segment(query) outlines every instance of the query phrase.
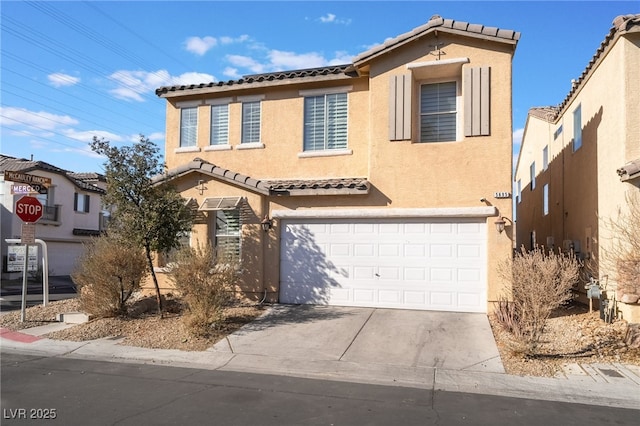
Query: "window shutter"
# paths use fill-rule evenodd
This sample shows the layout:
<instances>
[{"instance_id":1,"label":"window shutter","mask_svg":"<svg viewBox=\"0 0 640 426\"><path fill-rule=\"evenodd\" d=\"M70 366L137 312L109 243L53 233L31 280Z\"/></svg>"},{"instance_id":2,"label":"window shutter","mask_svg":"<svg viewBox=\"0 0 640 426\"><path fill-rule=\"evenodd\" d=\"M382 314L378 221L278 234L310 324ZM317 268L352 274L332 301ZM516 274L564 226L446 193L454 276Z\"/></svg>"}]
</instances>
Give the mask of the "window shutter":
<instances>
[{"instance_id":1,"label":"window shutter","mask_svg":"<svg viewBox=\"0 0 640 426\"><path fill-rule=\"evenodd\" d=\"M84 212L87 213L90 211L90 196L86 194L84 196L85 200L84 207Z\"/></svg>"},{"instance_id":2,"label":"window shutter","mask_svg":"<svg viewBox=\"0 0 640 426\"><path fill-rule=\"evenodd\" d=\"M403 75L395 75L390 77L389 119L389 140L406 140L411 139L411 74L405 74Z\"/></svg>"},{"instance_id":3,"label":"window shutter","mask_svg":"<svg viewBox=\"0 0 640 426\"><path fill-rule=\"evenodd\" d=\"M485 136L490 135L490 67L486 66L482 67L472 67L464 68L463 82L464 100L464 126L465 136Z\"/></svg>"},{"instance_id":4,"label":"window shutter","mask_svg":"<svg viewBox=\"0 0 640 426\"><path fill-rule=\"evenodd\" d=\"M74 211L78 211L78 193L74 193Z\"/></svg>"}]
</instances>

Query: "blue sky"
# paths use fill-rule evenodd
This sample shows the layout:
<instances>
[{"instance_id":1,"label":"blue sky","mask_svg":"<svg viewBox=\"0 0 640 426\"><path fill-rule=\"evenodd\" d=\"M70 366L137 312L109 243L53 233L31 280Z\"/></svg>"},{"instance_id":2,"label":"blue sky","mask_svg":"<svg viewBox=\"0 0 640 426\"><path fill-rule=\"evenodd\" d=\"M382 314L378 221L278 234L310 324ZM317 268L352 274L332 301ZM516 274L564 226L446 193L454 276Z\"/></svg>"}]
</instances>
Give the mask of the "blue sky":
<instances>
[{"instance_id":1,"label":"blue sky","mask_svg":"<svg viewBox=\"0 0 640 426\"><path fill-rule=\"evenodd\" d=\"M569 91L572 79L579 76L608 32L616 15L640 12L640 1L555 1L551 2L529 1L447 1L351 1L226 2L218 1L102 1L36 2L0 1L1 25L0 96L1 154L45 161L62 168L78 172L102 172L104 160L91 152L87 146L95 134L117 145L132 144L141 133L163 148L165 128L165 101L155 95L155 88L167 85L232 80L248 74L349 63L352 57L376 45L425 23L434 13L451 19L515 30L522 33L513 62L514 141L516 153L529 107L559 104Z\"/></svg>"}]
</instances>

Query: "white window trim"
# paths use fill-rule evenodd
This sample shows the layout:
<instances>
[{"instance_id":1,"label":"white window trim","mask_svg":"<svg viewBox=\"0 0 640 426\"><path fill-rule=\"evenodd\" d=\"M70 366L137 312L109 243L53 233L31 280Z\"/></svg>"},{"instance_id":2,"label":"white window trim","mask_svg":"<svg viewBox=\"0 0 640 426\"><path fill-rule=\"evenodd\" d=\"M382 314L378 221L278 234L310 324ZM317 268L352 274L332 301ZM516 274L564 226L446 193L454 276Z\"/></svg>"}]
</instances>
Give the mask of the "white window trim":
<instances>
[{"instance_id":1,"label":"white window trim","mask_svg":"<svg viewBox=\"0 0 640 426\"><path fill-rule=\"evenodd\" d=\"M232 150L232 146L229 144L221 144L219 145L209 145L205 147L204 146L204 151L221 151Z\"/></svg>"},{"instance_id":2,"label":"white window trim","mask_svg":"<svg viewBox=\"0 0 640 426\"><path fill-rule=\"evenodd\" d=\"M303 97L319 96L322 95L330 94L347 93L353 91L353 86L341 86L339 87L320 89L303 90L299 91L299 95Z\"/></svg>"},{"instance_id":3,"label":"white window trim","mask_svg":"<svg viewBox=\"0 0 640 426\"><path fill-rule=\"evenodd\" d=\"M199 152L201 151L200 147L196 146L189 146L187 147L179 147L174 149L174 153L197 152Z\"/></svg>"},{"instance_id":4,"label":"white window trim","mask_svg":"<svg viewBox=\"0 0 640 426\"><path fill-rule=\"evenodd\" d=\"M265 99L265 95L252 95L248 96L238 96L237 99L240 102L253 102L262 101Z\"/></svg>"},{"instance_id":5,"label":"white window trim","mask_svg":"<svg viewBox=\"0 0 640 426\"><path fill-rule=\"evenodd\" d=\"M470 62L469 58L465 57L459 57L461 58L456 58L441 60L437 60L420 62L410 63L406 65L406 68L410 70L423 68L426 67L434 67L450 65L461 64L469 63Z\"/></svg>"},{"instance_id":6,"label":"white window trim","mask_svg":"<svg viewBox=\"0 0 640 426\"><path fill-rule=\"evenodd\" d=\"M310 151L298 152L298 158L320 157L341 156L348 155L352 155L353 151L350 149L337 149L333 150L326 150Z\"/></svg>"},{"instance_id":7,"label":"white window trim","mask_svg":"<svg viewBox=\"0 0 640 426\"><path fill-rule=\"evenodd\" d=\"M205 100L205 104L208 105L222 105L229 104L233 102L233 98L229 97L230 98L222 98Z\"/></svg>"},{"instance_id":8,"label":"white window trim","mask_svg":"<svg viewBox=\"0 0 640 426\"><path fill-rule=\"evenodd\" d=\"M241 143L235 146L236 151L237 150L256 149L261 149L265 148L265 145L261 142L252 142L250 143Z\"/></svg>"},{"instance_id":9,"label":"white window trim","mask_svg":"<svg viewBox=\"0 0 640 426\"><path fill-rule=\"evenodd\" d=\"M176 103L176 107L181 109L184 108L198 107L198 106L202 105L202 101L198 100L196 101L186 101L178 102Z\"/></svg>"}]
</instances>

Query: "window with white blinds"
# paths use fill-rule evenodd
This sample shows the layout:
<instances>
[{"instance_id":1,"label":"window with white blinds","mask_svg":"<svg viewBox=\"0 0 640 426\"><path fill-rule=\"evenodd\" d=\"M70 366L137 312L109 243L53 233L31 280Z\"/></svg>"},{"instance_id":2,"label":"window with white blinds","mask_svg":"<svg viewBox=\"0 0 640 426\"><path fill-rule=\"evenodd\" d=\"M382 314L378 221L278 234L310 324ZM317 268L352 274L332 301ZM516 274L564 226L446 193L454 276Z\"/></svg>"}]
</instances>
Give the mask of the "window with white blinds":
<instances>
[{"instance_id":1,"label":"window with white blinds","mask_svg":"<svg viewBox=\"0 0 640 426\"><path fill-rule=\"evenodd\" d=\"M227 145L229 142L229 107L227 103L223 105L211 105L211 118L210 145Z\"/></svg>"},{"instance_id":2,"label":"window with white blinds","mask_svg":"<svg viewBox=\"0 0 640 426\"><path fill-rule=\"evenodd\" d=\"M242 136L241 143L260 143L260 130L261 108L261 101L255 101L251 102L242 102Z\"/></svg>"},{"instance_id":3,"label":"window with white blinds","mask_svg":"<svg viewBox=\"0 0 640 426\"><path fill-rule=\"evenodd\" d=\"M227 209L225 210L216 210L216 218L215 243L217 256L221 259L235 260L239 259L240 253L240 233L241 229L240 216L240 209Z\"/></svg>"},{"instance_id":4,"label":"window with white blinds","mask_svg":"<svg viewBox=\"0 0 640 426\"><path fill-rule=\"evenodd\" d=\"M347 148L347 93L337 93L317 96L304 97L304 151L313 151L343 149Z\"/></svg>"},{"instance_id":5,"label":"window with white blinds","mask_svg":"<svg viewBox=\"0 0 640 426\"><path fill-rule=\"evenodd\" d=\"M180 147L191 147L196 146L197 138L197 107L190 107L186 108L181 108L180 135Z\"/></svg>"},{"instance_id":6,"label":"window with white blinds","mask_svg":"<svg viewBox=\"0 0 640 426\"><path fill-rule=\"evenodd\" d=\"M445 83L427 84L421 85L420 110L420 142L431 142L456 141L456 125L457 121L456 100L456 82L443 82Z\"/></svg>"}]
</instances>

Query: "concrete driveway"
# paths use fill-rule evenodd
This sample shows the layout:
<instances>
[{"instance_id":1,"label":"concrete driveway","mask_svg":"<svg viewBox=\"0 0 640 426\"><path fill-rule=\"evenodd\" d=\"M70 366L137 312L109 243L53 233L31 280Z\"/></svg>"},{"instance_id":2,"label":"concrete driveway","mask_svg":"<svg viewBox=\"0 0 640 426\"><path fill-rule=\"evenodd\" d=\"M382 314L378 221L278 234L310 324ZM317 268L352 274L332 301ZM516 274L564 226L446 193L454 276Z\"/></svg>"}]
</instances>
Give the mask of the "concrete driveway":
<instances>
[{"instance_id":1,"label":"concrete driveway","mask_svg":"<svg viewBox=\"0 0 640 426\"><path fill-rule=\"evenodd\" d=\"M437 368L442 369L505 373L486 314L323 306L299 305L276 305L266 314L214 346L211 351L252 357L252 362L274 364L285 362L297 364L305 363L342 362L354 365L367 365L369 369L402 367L413 368Z\"/></svg>"}]
</instances>

